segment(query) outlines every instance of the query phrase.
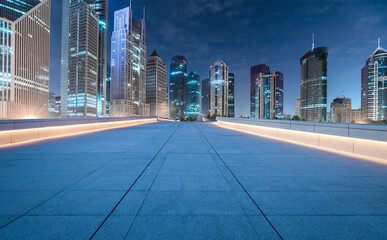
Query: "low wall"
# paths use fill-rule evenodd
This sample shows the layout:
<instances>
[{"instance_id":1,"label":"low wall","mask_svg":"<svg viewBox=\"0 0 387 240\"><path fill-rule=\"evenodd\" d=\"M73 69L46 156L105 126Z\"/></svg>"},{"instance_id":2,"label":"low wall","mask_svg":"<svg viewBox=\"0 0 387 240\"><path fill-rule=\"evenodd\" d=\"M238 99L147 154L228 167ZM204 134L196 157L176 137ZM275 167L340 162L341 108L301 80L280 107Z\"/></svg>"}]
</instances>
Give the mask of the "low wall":
<instances>
[{"instance_id":1,"label":"low wall","mask_svg":"<svg viewBox=\"0 0 387 240\"><path fill-rule=\"evenodd\" d=\"M18 143L24 143L32 141L54 138L80 134L117 128L149 123L153 122L157 122L157 117L123 117L121 118L78 118L50 119L5 120L0 120L0 147L7 146Z\"/></svg>"},{"instance_id":2,"label":"low wall","mask_svg":"<svg viewBox=\"0 0 387 240\"><path fill-rule=\"evenodd\" d=\"M245 132L265 137L268 137L308 146L321 148L327 150L349 153L360 155L365 157L369 157L387 160L387 125L357 124L335 123L306 122L302 121L271 120L251 119L227 118L217 117L217 124L222 127Z\"/></svg>"}]
</instances>

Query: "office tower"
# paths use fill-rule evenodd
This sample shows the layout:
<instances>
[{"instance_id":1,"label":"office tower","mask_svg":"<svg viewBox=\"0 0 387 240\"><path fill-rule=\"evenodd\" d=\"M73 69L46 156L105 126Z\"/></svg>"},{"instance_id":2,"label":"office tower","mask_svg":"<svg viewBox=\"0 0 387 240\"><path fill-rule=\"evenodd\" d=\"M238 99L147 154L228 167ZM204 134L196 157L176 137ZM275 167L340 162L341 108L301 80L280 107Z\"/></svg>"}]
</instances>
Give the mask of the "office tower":
<instances>
[{"instance_id":1,"label":"office tower","mask_svg":"<svg viewBox=\"0 0 387 240\"><path fill-rule=\"evenodd\" d=\"M110 70L111 68L110 63L107 63L106 86L106 116L109 116L110 112L109 110L110 108L110 103L111 97L110 99L111 85L111 74Z\"/></svg>"},{"instance_id":2,"label":"office tower","mask_svg":"<svg viewBox=\"0 0 387 240\"><path fill-rule=\"evenodd\" d=\"M352 118L352 106L351 99L345 97L343 93L341 96L336 98L331 102L330 111L330 121L333 122L348 123L352 121L351 116Z\"/></svg>"},{"instance_id":3,"label":"office tower","mask_svg":"<svg viewBox=\"0 0 387 240\"><path fill-rule=\"evenodd\" d=\"M380 37L378 40L378 46L376 50L370 55L361 71L361 103L362 115L363 119L370 119L376 121L387 120L387 50L380 47Z\"/></svg>"},{"instance_id":4,"label":"office tower","mask_svg":"<svg viewBox=\"0 0 387 240\"><path fill-rule=\"evenodd\" d=\"M295 100L297 101L296 102L295 115L296 116L300 117L300 108L301 104L300 106L301 102L299 98Z\"/></svg>"},{"instance_id":5,"label":"office tower","mask_svg":"<svg viewBox=\"0 0 387 240\"><path fill-rule=\"evenodd\" d=\"M208 116L209 113L210 115L210 79L204 79L203 81L202 79L201 90L201 106L202 114L206 115L204 116Z\"/></svg>"},{"instance_id":6,"label":"office tower","mask_svg":"<svg viewBox=\"0 0 387 240\"><path fill-rule=\"evenodd\" d=\"M228 117L235 117L235 90L234 92L235 78L234 73L229 73L228 82Z\"/></svg>"},{"instance_id":7,"label":"office tower","mask_svg":"<svg viewBox=\"0 0 387 240\"><path fill-rule=\"evenodd\" d=\"M99 34L98 39L99 43L98 54L98 81L97 86L98 90L97 101L97 116L105 116L106 112L107 92L106 82L107 74L107 42L108 10L108 0L84 0L84 2L90 5L92 9L96 12L99 18Z\"/></svg>"},{"instance_id":8,"label":"office tower","mask_svg":"<svg viewBox=\"0 0 387 240\"><path fill-rule=\"evenodd\" d=\"M196 116L200 114L201 112L201 84L200 77L197 73L196 71L191 71L188 76L187 81L185 85L185 94L186 110L185 112L187 116Z\"/></svg>"},{"instance_id":9,"label":"office tower","mask_svg":"<svg viewBox=\"0 0 387 240\"><path fill-rule=\"evenodd\" d=\"M210 111L211 115L216 114L214 115L227 117L228 113L228 76L229 70L226 64L222 61L217 61L212 65L210 67Z\"/></svg>"},{"instance_id":10,"label":"office tower","mask_svg":"<svg viewBox=\"0 0 387 240\"><path fill-rule=\"evenodd\" d=\"M79 1L72 1L71 3L69 15L69 28L68 47L69 51L68 56L67 94L66 98L67 102L66 107L68 117L97 117L97 98L98 90L97 86L98 82L98 50L99 22L97 14L89 5L82 1L78 0Z\"/></svg>"},{"instance_id":11,"label":"office tower","mask_svg":"<svg viewBox=\"0 0 387 240\"><path fill-rule=\"evenodd\" d=\"M166 118L168 113L167 92L167 74L166 65L162 63L162 59L158 55L155 48L150 57L148 57L146 68L147 69L146 74L146 103L150 105L150 116L157 116L161 117Z\"/></svg>"},{"instance_id":12,"label":"office tower","mask_svg":"<svg viewBox=\"0 0 387 240\"><path fill-rule=\"evenodd\" d=\"M50 0L43 1L28 1L18 2L12 1L2 2L0 6L0 27L1 31L0 52L0 118L41 118L48 117L49 85L49 58L50 36Z\"/></svg>"},{"instance_id":13,"label":"office tower","mask_svg":"<svg viewBox=\"0 0 387 240\"><path fill-rule=\"evenodd\" d=\"M56 97L55 93L49 93L49 109L48 107L49 114L49 118L55 118L59 117L60 112L57 108L57 106L56 102L57 96Z\"/></svg>"},{"instance_id":14,"label":"office tower","mask_svg":"<svg viewBox=\"0 0 387 240\"><path fill-rule=\"evenodd\" d=\"M300 110L301 114L300 119L308 121L320 121L325 122L327 119L327 67L328 47L322 47L314 48L314 44L313 42L312 49L308 52L300 59L301 69L301 93L300 102L301 106Z\"/></svg>"},{"instance_id":15,"label":"office tower","mask_svg":"<svg viewBox=\"0 0 387 240\"><path fill-rule=\"evenodd\" d=\"M169 94L169 118L177 118L184 115L185 108L185 104L184 99L185 101L184 90L185 84L187 77L187 61L185 57L177 55L173 57L170 67L170 71Z\"/></svg>"},{"instance_id":16,"label":"office tower","mask_svg":"<svg viewBox=\"0 0 387 240\"><path fill-rule=\"evenodd\" d=\"M258 65L252 66L250 69L250 118L258 118L258 113L256 112L257 106L257 89L256 89L258 78L260 73L266 74L270 73L270 67L264 64L260 64Z\"/></svg>"},{"instance_id":17,"label":"office tower","mask_svg":"<svg viewBox=\"0 0 387 240\"><path fill-rule=\"evenodd\" d=\"M258 77L257 86L257 95L256 104L257 108L255 112L257 112L257 118L272 119L279 118L283 118L283 73L276 71L266 74L260 73Z\"/></svg>"},{"instance_id":18,"label":"office tower","mask_svg":"<svg viewBox=\"0 0 387 240\"><path fill-rule=\"evenodd\" d=\"M146 98L146 55L145 32L145 11L143 14L143 19L137 20L133 19L132 7L128 7L114 12L114 29L111 40L111 87L110 116L149 116L149 105L145 104Z\"/></svg>"}]
</instances>

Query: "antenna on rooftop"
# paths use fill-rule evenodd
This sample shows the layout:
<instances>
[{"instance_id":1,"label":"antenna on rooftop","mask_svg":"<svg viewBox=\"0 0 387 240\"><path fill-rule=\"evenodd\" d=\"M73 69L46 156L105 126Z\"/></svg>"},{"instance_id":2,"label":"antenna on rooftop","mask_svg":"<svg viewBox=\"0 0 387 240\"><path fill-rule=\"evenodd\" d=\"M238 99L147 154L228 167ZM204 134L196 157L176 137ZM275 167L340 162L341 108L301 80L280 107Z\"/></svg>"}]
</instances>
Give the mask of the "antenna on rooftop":
<instances>
[{"instance_id":1,"label":"antenna on rooftop","mask_svg":"<svg viewBox=\"0 0 387 240\"><path fill-rule=\"evenodd\" d=\"M314 33L312 33L312 52L314 49Z\"/></svg>"},{"instance_id":2,"label":"antenna on rooftop","mask_svg":"<svg viewBox=\"0 0 387 240\"><path fill-rule=\"evenodd\" d=\"M380 48L380 37L378 37L378 48Z\"/></svg>"}]
</instances>

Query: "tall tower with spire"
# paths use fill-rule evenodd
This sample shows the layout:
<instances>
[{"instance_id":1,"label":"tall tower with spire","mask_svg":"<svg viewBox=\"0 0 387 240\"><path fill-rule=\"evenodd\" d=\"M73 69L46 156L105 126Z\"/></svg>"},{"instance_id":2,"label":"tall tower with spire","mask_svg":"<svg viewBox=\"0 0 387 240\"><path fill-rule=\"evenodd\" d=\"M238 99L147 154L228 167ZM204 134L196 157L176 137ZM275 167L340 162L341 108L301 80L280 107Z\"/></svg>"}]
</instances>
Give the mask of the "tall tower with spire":
<instances>
[{"instance_id":1,"label":"tall tower with spire","mask_svg":"<svg viewBox=\"0 0 387 240\"><path fill-rule=\"evenodd\" d=\"M114 29L111 40L111 92L110 111L109 109L110 116L149 116L149 106L146 102L146 49L145 26L145 7L143 13L143 18L139 20L133 20L131 2L129 7L119 10L114 13Z\"/></svg>"},{"instance_id":2,"label":"tall tower with spire","mask_svg":"<svg viewBox=\"0 0 387 240\"><path fill-rule=\"evenodd\" d=\"M387 119L387 50L380 46L380 38L378 38L378 45L375 51L370 55L361 71L361 110L363 119L370 119L374 121L379 121Z\"/></svg>"}]
</instances>

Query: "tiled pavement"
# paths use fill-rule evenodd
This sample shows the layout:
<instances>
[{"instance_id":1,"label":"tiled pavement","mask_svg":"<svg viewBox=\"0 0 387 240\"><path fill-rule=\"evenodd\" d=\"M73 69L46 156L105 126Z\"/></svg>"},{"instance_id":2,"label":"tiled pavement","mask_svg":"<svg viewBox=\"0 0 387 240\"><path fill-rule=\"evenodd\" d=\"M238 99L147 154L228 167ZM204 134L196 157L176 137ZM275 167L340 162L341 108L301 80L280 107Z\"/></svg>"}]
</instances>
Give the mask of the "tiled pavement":
<instances>
[{"instance_id":1,"label":"tiled pavement","mask_svg":"<svg viewBox=\"0 0 387 240\"><path fill-rule=\"evenodd\" d=\"M160 122L150 124L48 141L0 150L0 239L107 239L387 239L387 166L254 136L217 127L209 123L192 123Z\"/></svg>"}]
</instances>

